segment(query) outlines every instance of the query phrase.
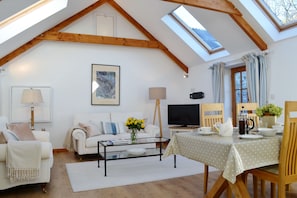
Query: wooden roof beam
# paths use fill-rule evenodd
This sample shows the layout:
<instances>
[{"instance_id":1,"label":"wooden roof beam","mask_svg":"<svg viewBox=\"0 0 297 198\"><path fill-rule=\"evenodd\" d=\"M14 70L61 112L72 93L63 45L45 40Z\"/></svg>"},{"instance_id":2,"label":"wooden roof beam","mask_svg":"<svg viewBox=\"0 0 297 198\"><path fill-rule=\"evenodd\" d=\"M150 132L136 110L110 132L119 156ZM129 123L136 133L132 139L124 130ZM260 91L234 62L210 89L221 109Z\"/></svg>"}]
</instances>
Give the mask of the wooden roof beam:
<instances>
[{"instance_id":1,"label":"wooden roof beam","mask_svg":"<svg viewBox=\"0 0 297 198\"><path fill-rule=\"evenodd\" d=\"M108 3L121 14L133 25L147 37L151 40L156 41L160 44L160 49L171 59L185 72L188 73L188 67L166 48L166 46L164 45L159 41L151 34L140 24L132 17L122 8L114 1L112 0L108 2Z\"/></svg>"},{"instance_id":2,"label":"wooden roof beam","mask_svg":"<svg viewBox=\"0 0 297 198\"><path fill-rule=\"evenodd\" d=\"M142 40L134 39L123 38L103 36L92 35L82 34L78 34L62 32L48 32L47 34L43 34L35 39L46 40L58 41L75 42L83 43L98 44L116 45L125 46L137 47L150 48L158 48L158 49L162 48L162 45L157 41Z\"/></svg>"},{"instance_id":3,"label":"wooden roof beam","mask_svg":"<svg viewBox=\"0 0 297 198\"><path fill-rule=\"evenodd\" d=\"M162 0L164 1L186 5L197 7L214 11L222 12L224 13L238 15L242 15L232 3L226 0Z\"/></svg>"}]
</instances>

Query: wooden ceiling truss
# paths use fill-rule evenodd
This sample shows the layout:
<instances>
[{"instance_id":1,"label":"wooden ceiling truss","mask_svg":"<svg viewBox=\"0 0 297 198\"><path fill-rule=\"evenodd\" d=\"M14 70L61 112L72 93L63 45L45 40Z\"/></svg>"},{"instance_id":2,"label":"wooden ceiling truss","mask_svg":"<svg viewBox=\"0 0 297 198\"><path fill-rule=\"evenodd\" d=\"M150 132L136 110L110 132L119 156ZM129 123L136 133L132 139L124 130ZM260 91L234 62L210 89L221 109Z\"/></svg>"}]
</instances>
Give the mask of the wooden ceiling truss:
<instances>
[{"instance_id":1,"label":"wooden ceiling truss","mask_svg":"<svg viewBox=\"0 0 297 198\"><path fill-rule=\"evenodd\" d=\"M117 45L134 47L153 48L160 49L185 72L188 73L188 67L173 54L159 41L152 35L140 24L123 9L113 0L100 0L52 28L31 40L2 58L0 60L0 67L14 58L33 47L42 41L45 40L59 41L98 44ZM144 40L124 38L92 35L59 32L64 28L73 22L106 3L110 4L115 9L132 24L150 40ZM230 15L232 19L236 22L251 39L261 50L267 50L267 45L253 29L244 19L241 13L236 9L232 3L227 0L162 0L170 2L182 4L211 10L225 13Z\"/></svg>"}]
</instances>

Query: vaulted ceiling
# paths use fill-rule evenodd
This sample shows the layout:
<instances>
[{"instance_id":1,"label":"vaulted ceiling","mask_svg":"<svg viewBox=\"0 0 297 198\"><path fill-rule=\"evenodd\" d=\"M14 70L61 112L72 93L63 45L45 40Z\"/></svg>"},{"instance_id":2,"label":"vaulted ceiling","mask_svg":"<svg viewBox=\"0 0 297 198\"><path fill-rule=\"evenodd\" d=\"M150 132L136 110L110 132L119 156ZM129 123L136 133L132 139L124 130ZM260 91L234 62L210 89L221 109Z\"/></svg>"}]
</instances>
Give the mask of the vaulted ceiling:
<instances>
[{"instance_id":1,"label":"vaulted ceiling","mask_svg":"<svg viewBox=\"0 0 297 198\"><path fill-rule=\"evenodd\" d=\"M208 63L195 53L174 33L160 19L182 4L206 27L208 31L220 41L230 54L226 60L246 52L267 50L269 45L275 42L254 18L250 14L239 0L144 0L102 0L98 1L94 0L68 0L67 7L9 39L0 45L0 67L20 54L37 45L44 40L49 40L75 42L130 46L135 47L158 48L170 58L184 71L188 73L188 68ZM131 38L116 38L93 35L78 34L61 32L63 28L104 4L108 4L120 13L142 33L148 39L142 40ZM17 12L28 6L28 2L34 3L38 0L23 1L15 0L0 0L0 10L1 16L9 17L13 12ZM0 21L0 31L2 25Z\"/></svg>"}]
</instances>

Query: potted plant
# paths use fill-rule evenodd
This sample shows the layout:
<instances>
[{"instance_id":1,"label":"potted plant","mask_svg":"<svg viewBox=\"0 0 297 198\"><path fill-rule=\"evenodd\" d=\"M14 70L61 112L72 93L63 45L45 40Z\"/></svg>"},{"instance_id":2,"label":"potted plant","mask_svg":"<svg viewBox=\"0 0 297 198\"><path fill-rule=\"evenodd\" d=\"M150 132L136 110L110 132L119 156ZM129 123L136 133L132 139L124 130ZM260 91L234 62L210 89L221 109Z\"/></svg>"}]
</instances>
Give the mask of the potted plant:
<instances>
[{"instance_id":1,"label":"potted plant","mask_svg":"<svg viewBox=\"0 0 297 198\"><path fill-rule=\"evenodd\" d=\"M273 104L269 104L265 105L256 109L256 115L260 117L262 121L263 124L266 123L268 128L272 128L273 125L275 125L276 120L282 113L282 108Z\"/></svg>"}]
</instances>

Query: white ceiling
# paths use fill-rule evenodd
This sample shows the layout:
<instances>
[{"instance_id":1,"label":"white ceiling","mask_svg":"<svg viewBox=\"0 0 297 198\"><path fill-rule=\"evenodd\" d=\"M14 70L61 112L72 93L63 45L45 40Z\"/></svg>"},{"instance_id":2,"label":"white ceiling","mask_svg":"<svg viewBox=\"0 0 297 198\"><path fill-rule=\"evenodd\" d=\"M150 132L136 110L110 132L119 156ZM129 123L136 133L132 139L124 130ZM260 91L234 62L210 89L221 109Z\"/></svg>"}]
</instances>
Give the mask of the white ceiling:
<instances>
[{"instance_id":1,"label":"white ceiling","mask_svg":"<svg viewBox=\"0 0 297 198\"><path fill-rule=\"evenodd\" d=\"M189 67L206 64L211 64L206 62L196 54L174 33L161 21L161 18L179 6L179 4L167 2L159 0L115 0L119 5L144 27L156 38L160 41L176 56L186 65ZM251 51L255 51L259 50L252 40L248 37L240 27L232 20L230 16L226 14L208 10L195 7L185 6L208 30L225 48L231 55L222 60L232 60L232 58ZM29 41L38 35L54 26L97 1L95 0L68 0L68 4L66 8L61 11L37 24L32 27L0 45L0 57L3 57L23 44ZM245 8L238 0L231 0L243 15L246 20L267 44L269 46L273 41L269 36L254 19ZM0 0L0 9L1 17L8 16L17 11L27 6L28 6L28 2L34 3L38 0L28 0L24 1L16 0Z\"/></svg>"}]
</instances>

